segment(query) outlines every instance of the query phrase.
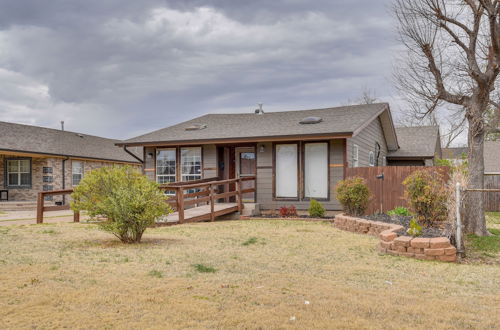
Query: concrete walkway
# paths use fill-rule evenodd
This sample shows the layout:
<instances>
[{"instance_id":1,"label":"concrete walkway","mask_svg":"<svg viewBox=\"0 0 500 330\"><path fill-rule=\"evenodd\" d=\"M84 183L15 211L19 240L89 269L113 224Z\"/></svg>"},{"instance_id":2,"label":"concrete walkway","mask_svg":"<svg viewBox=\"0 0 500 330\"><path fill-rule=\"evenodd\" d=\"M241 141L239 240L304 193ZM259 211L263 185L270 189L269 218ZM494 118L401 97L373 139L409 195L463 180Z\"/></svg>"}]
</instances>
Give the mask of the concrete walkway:
<instances>
[{"instance_id":1,"label":"concrete walkway","mask_svg":"<svg viewBox=\"0 0 500 330\"><path fill-rule=\"evenodd\" d=\"M36 211L3 211L0 215L0 226L19 225L23 225L36 224ZM73 222L73 212L70 210L65 210L61 211L53 211L44 213L44 223L72 222ZM82 222L87 220L86 216L81 215L80 220Z\"/></svg>"}]
</instances>

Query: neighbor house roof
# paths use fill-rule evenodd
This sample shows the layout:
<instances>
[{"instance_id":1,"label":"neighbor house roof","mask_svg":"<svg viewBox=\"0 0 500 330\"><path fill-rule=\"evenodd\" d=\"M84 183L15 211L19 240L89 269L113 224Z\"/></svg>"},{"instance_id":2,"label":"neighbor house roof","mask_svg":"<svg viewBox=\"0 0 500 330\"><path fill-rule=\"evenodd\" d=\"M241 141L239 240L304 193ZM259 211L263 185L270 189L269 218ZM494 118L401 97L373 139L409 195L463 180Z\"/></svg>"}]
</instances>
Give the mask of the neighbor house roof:
<instances>
[{"instance_id":1,"label":"neighbor house roof","mask_svg":"<svg viewBox=\"0 0 500 330\"><path fill-rule=\"evenodd\" d=\"M485 141L484 148L484 159L485 173L500 173L500 141Z\"/></svg>"},{"instance_id":2,"label":"neighbor house roof","mask_svg":"<svg viewBox=\"0 0 500 330\"><path fill-rule=\"evenodd\" d=\"M266 139L285 138L297 139L314 136L354 136L375 119L380 116L389 149L397 149L397 139L394 129L389 107L387 103L347 106L319 109L276 112L265 112L264 114L248 113L209 114L143 135L124 141L118 145L147 145L162 144L211 142L231 140L262 141ZM314 124L301 124L300 121L307 117L321 117L321 122ZM188 128L195 125L200 125L203 129L195 130L189 130Z\"/></svg>"},{"instance_id":3,"label":"neighbor house roof","mask_svg":"<svg viewBox=\"0 0 500 330\"><path fill-rule=\"evenodd\" d=\"M116 146L119 140L103 138L90 135L35 126L11 123L7 122L0 122L0 151L8 151L22 153L29 153L80 158L86 158L100 160L123 162L138 163L139 161L122 149Z\"/></svg>"},{"instance_id":4,"label":"neighbor house roof","mask_svg":"<svg viewBox=\"0 0 500 330\"><path fill-rule=\"evenodd\" d=\"M440 143L439 126L417 126L415 127L396 127L396 132L400 148L396 151L390 152L388 155L389 158L433 158L440 147Z\"/></svg>"},{"instance_id":5,"label":"neighbor house roof","mask_svg":"<svg viewBox=\"0 0 500 330\"><path fill-rule=\"evenodd\" d=\"M468 153L468 148L466 147L453 147L449 148L443 148L442 151L442 158L445 159L462 159L463 155Z\"/></svg>"}]
</instances>

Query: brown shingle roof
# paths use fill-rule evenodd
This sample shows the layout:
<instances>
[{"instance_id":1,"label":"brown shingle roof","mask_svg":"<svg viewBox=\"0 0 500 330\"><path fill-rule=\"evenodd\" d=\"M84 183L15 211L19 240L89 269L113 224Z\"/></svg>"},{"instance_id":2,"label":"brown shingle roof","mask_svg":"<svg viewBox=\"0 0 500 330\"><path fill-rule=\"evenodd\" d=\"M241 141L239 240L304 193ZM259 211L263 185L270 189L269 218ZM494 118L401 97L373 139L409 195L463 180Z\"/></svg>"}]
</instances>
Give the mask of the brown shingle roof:
<instances>
[{"instance_id":1,"label":"brown shingle roof","mask_svg":"<svg viewBox=\"0 0 500 330\"><path fill-rule=\"evenodd\" d=\"M463 155L467 155L468 151L468 147L453 147L451 148L443 148L442 151L443 156L441 157L444 159L462 159Z\"/></svg>"},{"instance_id":2,"label":"brown shingle roof","mask_svg":"<svg viewBox=\"0 0 500 330\"><path fill-rule=\"evenodd\" d=\"M500 141L485 141L484 150L484 157L485 173L500 173Z\"/></svg>"},{"instance_id":3,"label":"brown shingle roof","mask_svg":"<svg viewBox=\"0 0 500 330\"><path fill-rule=\"evenodd\" d=\"M415 127L396 127L396 132L400 148L399 150L389 153L387 158L410 158L414 157L419 158L429 158L434 157L439 138L439 126L417 126Z\"/></svg>"},{"instance_id":4,"label":"brown shingle roof","mask_svg":"<svg viewBox=\"0 0 500 330\"><path fill-rule=\"evenodd\" d=\"M0 150L4 150L33 153L95 159L113 161L138 163L137 159L128 154L121 148L115 145L119 140L108 139L90 135L34 126L4 122L0 122Z\"/></svg>"},{"instance_id":5,"label":"brown shingle roof","mask_svg":"<svg viewBox=\"0 0 500 330\"><path fill-rule=\"evenodd\" d=\"M211 140L236 139L268 138L288 136L301 136L327 134L353 134L367 122L374 119L385 111L389 112L389 107L387 103L348 106L320 109L277 112L265 112L264 114L246 113L218 114L209 114L184 122L124 141L123 143L127 145L167 142L171 143L175 142ZM306 117L321 117L322 121L316 124L302 124L298 123ZM197 124L207 125L200 130L186 130L186 128ZM393 127L386 134L392 134L395 145L398 146Z\"/></svg>"}]
</instances>

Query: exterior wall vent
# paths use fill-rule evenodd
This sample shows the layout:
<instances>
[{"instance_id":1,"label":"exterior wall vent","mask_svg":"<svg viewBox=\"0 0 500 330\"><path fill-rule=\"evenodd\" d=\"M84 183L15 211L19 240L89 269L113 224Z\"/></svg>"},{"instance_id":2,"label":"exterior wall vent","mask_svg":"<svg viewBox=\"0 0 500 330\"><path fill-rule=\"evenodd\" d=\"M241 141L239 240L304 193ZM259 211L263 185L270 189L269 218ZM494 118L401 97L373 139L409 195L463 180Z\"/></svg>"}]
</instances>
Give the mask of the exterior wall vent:
<instances>
[{"instance_id":1,"label":"exterior wall vent","mask_svg":"<svg viewBox=\"0 0 500 330\"><path fill-rule=\"evenodd\" d=\"M321 117L306 117L300 121L300 124L317 124L323 121Z\"/></svg>"},{"instance_id":2,"label":"exterior wall vent","mask_svg":"<svg viewBox=\"0 0 500 330\"><path fill-rule=\"evenodd\" d=\"M201 130L207 128L207 125L205 124L194 124L185 128L186 131L192 131Z\"/></svg>"}]
</instances>

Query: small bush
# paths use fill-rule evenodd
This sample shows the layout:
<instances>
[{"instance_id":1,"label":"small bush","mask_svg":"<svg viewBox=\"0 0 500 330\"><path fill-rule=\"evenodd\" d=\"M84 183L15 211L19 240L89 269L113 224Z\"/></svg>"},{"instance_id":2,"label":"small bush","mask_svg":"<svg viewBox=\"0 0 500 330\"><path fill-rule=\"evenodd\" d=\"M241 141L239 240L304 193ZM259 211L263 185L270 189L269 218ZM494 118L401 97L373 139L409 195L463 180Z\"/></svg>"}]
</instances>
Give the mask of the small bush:
<instances>
[{"instance_id":1,"label":"small bush","mask_svg":"<svg viewBox=\"0 0 500 330\"><path fill-rule=\"evenodd\" d=\"M409 227L407 231L408 234L415 237L418 236L420 236L422 233L422 228L415 219L416 218L412 218L410 221Z\"/></svg>"},{"instance_id":2,"label":"small bush","mask_svg":"<svg viewBox=\"0 0 500 330\"><path fill-rule=\"evenodd\" d=\"M288 206L290 207L284 206L280 207L279 212L280 216L283 217L295 217L298 215L297 212L296 208L294 205Z\"/></svg>"},{"instance_id":3,"label":"small bush","mask_svg":"<svg viewBox=\"0 0 500 330\"><path fill-rule=\"evenodd\" d=\"M411 215L410 211L406 208L401 206L399 206L391 210L386 213L391 216L409 216Z\"/></svg>"},{"instance_id":4,"label":"small bush","mask_svg":"<svg viewBox=\"0 0 500 330\"><path fill-rule=\"evenodd\" d=\"M247 246L252 244L256 244L258 240L256 237L252 237L250 238L243 243L242 244L243 246Z\"/></svg>"},{"instance_id":5,"label":"small bush","mask_svg":"<svg viewBox=\"0 0 500 330\"><path fill-rule=\"evenodd\" d=\"M201 273L215 273L217 270L214 268L210 266L208 266L201 264L196 264L192 266L196 269L195 270Z\"/></svg>"},{"instance_id":6,"label":"small bush","mask_svg":"<svg viewBox=\"0 0 500 330\"><path fill-rule=\"evenodd\" d=\"M446 220L447 216L447 193L443 183L439 178L434 177L426 170L419 170L409 175L403 182L405 186L405 195L411 210L415 213L416 219L419 223L427 226L437 222Z\"/></svg>"},{"instance_id":7,"label":"small bush","mask_svg":"<svg viewBox=\"0 0 500 330\"><path fill-rule=\"evenodd\" d=\"M336 188L337 198L342 205L345 212L350 215L359 216L364 214L368 206L370 196L370 192L363 178L358 177L348 178L349 179L342 180L337 184Z\"/></svg>"},{"instance_id":8,"label":"small bush","mask_svg":"<svg viewBox=\"0 0 500 330\"><path fill-rule=\"evenodd\" d=\"M318 218L324 217L325 213L325 209L322 204L314 199L311 199L310 201L310 205L308 211L310 216L313 217L320 217Z\"/></svg>"},{"instance_id":9,"label":"small bush","mask_svg":"<svg viewBox=\"0 0 500 330\"><path fill-rule=\"evenodd\" d=\"M156 218L169 213L171 209L166 203L166 196L158 189L158 185L150 180L135 169L129 166L105 167L88 172L72 194L71 208L75 211L85 210L93 220L103 217L107 221L99 221L100 228L113 234L125 243L139 243L147 227L153 225Z\"/></svg>"}]
</instances>

